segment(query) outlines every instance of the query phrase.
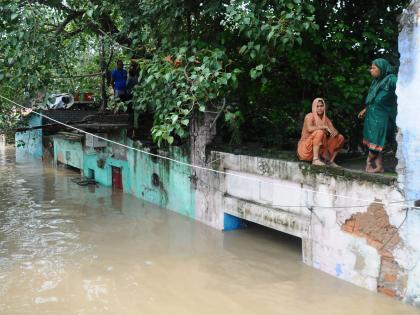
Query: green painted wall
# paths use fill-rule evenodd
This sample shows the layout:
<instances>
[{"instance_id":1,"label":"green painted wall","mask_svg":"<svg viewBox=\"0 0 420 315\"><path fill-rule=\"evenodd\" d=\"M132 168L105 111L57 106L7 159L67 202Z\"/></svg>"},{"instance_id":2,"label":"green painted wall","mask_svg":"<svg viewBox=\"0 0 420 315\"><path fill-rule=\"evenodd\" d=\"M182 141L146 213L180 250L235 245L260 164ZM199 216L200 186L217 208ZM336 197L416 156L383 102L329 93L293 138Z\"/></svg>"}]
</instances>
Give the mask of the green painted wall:
<instances>
[{"instance_id":1,"label":"green painted wall","mask_svg":"<svg viewBox=\"0 0 420 315\"><path fill-rule=\"evenodd\" d=\"M195 195L190 178L192 174L190 168L167 160L152 157L149 155L133 150L129 150L127 154L130 169L134 174L130 178L130 182L131 192L137 197L187 216L191 218L195 218ZM169 152L172 159L188 162L188 153L177 147L172 147ZM153 181L153 174L157 175L159 179L158 186ZM134 146L130 140L127 145Z\"/></svg>"},{"instance_id":2,"label":"green painted wall","mask_svg":"<svg viewBox=\"0 0 420 315\"><path fill-rule=\"evenodd\" d=\"M83 172L84 176L89 177L89 170L94 170L95 180L105 186L112 186L112 166L121 168L123 184L124 192L131 192L129 179L130 173L128 162L123 160L119 160L111 157L106 153L99 153L93 152L88 149L84 151L83 160ZM98 164L98 160L103 160L104 162L102 168Z\"/></svg>"},{"instance_id":3,"label":"green painted wall","mask_svg":"<svg viewBox=\"0 0 420 315\"><path fill-rule=\"evenodd\" d=\"M55 136L53 139L54 145L54 161L59 162L82 170L83 164L83 152L82 143L79 141L73 141L63 138L59 136Z\"/></svg>"},{"instance_id":4,"label":"green painted wall","mask_svg":"<svg viewBox=\"0 0 420 315\"><path fill-rule=\"evenodd\" d=\"M32 130L28 130L23 132L16 132L15 136L16 154L16 159L18 160L23 159L29 156L35 157L37 159L41 159L43 154L42 135L42 129L36 129ZM29 127L42 126L42 119L39 115L31 114L26 120Z\"/></svg>"},{"instance_id":5,"label":"green painted wall","mask_svg":"<svg viewBox=\"0 0 420 315\"><path fill-rule=\"evenodd\" d=\"M192 174L189 167L165 160L154 158L146 154L131 150L127 150L119 146L111 144L107 147L99 150L83 147L81 143L76 143L57 137L54 141L54 160L82 169L83 175L87 177L93 173L96 181L105 186L112 186L112 166L121 168L124 191L146 201L182 214L191 218L195 218L195 195L190 178ZM173 159L189 162L189 153L177 147L172 147L168 153ZM134 146L133 142L125 137L125 132L121 132L120 136L108 138L121 143ZM66 152L70 152L70 159L65 159Z\"/></svg>"}]
</instances>

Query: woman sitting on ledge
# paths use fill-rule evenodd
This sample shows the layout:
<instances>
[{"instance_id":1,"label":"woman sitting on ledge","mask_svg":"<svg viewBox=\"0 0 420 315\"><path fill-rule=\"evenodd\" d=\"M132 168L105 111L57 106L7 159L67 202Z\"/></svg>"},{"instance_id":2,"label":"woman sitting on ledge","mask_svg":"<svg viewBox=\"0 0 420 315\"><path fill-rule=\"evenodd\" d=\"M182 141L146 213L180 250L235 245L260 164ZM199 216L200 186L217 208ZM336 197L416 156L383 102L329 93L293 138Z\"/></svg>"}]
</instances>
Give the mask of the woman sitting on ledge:
<instances>
[{"instance_id":1,"label":"woman sitting on ledge","mask_svg":"<svg viewBox=\"0 0 420 315\"><path fill-rule=\"evenodd\" d=\"M306 115L302 132L301 138L298 144L297 154L299 159L303 161L312 161L312 164L317 165L326 165L337 166L334 161L339 151L342 147L344 143L344 138L334 127L332 123L326 114L326 106L325 101L321 98L316 98L312 104L312 112Z\"/></svg>"}]
</instances>

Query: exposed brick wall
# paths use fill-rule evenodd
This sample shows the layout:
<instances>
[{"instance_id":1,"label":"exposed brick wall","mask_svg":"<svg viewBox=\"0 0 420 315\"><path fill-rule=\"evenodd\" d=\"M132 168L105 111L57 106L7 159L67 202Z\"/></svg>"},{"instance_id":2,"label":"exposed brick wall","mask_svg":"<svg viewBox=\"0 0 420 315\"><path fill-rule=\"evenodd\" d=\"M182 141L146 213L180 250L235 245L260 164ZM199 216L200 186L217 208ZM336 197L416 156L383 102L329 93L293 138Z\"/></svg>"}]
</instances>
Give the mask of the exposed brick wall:
<instances>
[{"instance_id":1,"label":"exposed brick wall","mask_svg":"<svg viewBox=\"0 0 420 315\"><path fill-rule=\"evenodd\" d=\"M380 273L378 279L377 291L391 297L402 297L406 287L405 272L398 264L395 260L393 253L394 249L402 242L396 227L390 224L388 216L382 204L373 203L368 209L367 212L354 214L342 225L341 229L346 232L366 239L368 244L376 249L381 258Z\"/></svg>"}]
</instances>

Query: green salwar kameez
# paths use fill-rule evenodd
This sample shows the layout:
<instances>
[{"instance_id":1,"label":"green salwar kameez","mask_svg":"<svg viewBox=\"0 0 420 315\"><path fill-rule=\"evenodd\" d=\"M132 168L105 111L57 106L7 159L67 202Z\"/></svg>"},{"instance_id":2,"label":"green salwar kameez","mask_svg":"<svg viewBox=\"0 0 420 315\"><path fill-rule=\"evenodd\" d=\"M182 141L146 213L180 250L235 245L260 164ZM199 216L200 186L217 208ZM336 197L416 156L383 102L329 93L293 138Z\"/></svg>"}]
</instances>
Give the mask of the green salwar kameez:
<instances>
[{"instance_id":1,"label":"green salwar kameez","mask_svg":"<svg viewBox=\"0 0 420 315\"><path fill-rule=\"evenodd\" d=\"M393 72L392 67L385 59L377 59L372 62L380 69L381 76L373 81L368 93L366 100L366 113L363 134L363 143L367 146L369 150L375 153L379 153L383 151L389 131L394 128L397 112L397 97L395 93L397 77Z\"/></svg>"}]
</instances>

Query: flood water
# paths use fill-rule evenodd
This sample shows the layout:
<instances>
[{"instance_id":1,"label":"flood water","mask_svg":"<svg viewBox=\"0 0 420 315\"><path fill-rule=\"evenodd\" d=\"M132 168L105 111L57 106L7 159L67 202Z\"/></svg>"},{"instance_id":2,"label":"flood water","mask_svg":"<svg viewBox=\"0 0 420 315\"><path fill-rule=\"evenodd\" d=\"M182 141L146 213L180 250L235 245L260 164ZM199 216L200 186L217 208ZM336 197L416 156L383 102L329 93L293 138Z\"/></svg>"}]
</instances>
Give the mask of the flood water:
<instances>
[{"instance_id":1,"label":"flood water","mask_svg":"<svg viewBox=\"0 0 420 315\"><path fill-rule=\"evenodd\" d=\"M29 161L16 163L12 149L0 151L0 315L17 314L122 314L285 314L289 315L310 314L334 315L345 314L419 314L418 310L386 297L354 286L306 266L301 262L300 241L277 232L255 227L245 230L224 233L134 198L103 187L81 187L70 180L78 175L69 170L46 167L39 162Z\"/></svg>"}]
</instances>

